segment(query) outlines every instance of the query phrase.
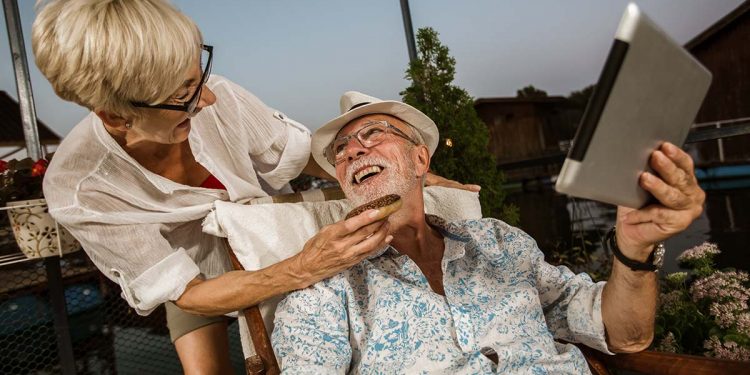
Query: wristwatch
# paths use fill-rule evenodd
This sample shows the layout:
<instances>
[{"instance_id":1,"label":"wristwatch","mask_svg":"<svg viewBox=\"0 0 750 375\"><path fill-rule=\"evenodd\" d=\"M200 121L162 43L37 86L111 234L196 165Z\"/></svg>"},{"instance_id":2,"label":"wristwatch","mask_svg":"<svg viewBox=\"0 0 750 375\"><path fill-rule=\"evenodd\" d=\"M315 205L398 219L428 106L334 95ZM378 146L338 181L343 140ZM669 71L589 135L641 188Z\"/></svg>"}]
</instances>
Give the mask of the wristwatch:
<instances>
[{"instance_id":1,"label":"wristwatch","mask_svg":"<svg viewBox=\"0 0 750 375\"><path fill-rule=\"evenodd\" d=\"M663 264L665 249L663 242L657 243L645 263L631 259L625 256L621 251L617 245L616 236L616 227L613 227L605 236L603 244L606 249L612 252L619 261L634 271L651 271L655 272L659 270Z\"/></svg>"}]
</instances>

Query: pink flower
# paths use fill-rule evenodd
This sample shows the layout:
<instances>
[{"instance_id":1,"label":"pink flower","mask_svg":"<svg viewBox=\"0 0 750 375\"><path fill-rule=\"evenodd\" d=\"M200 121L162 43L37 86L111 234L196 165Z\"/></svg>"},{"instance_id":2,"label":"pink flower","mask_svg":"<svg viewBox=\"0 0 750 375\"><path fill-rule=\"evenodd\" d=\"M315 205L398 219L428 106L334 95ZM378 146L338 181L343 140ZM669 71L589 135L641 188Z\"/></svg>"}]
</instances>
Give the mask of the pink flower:
<instances>
[{"instance_id":1,"label":"pink flower","mask_svg":"<svg viewBox=\"0 0 750 375\"><path fill-rule=\"evenodd\" d=\"M747 303L739 301L729 301L721 303L719 302L714 302L710 305L709 310L710 314L714 317L717 324L723 328L729 328L736 325L739 329L741 325L743 329L747 329L748 319L748 315L747 311L748 307Z\"/></svg>"},{"instance_id":2,"label":"pink flower","mask_svg":"<svg viewBox=\"0 0 750 375\"><path fill-rule=\"evenodd\" d=\"M739 345L736 342L727 340L726 342L722 343L720 339L716 336L711 336L708 340L704 341L704 348L708 350L706 356L725 359L744 361L750 360L750 350Z\"/></svg>"},{"instance_id":3,"label":"pink flower","mask_svg":"<svg viewBox=\"0 0 750 375\"><path fill-rule=\"evenodd\" d=\"M734 271L726 272L718 271L713 274L701 279L696 280L690 289L693 301L697 302L705 298L721 301L738 301L746 304L750 298L750 289L744 286L750 279L747 272L743 271Z\"/></svg>"},{"instance_id":4,"label":"pink flower","mask_svg":"<svg viewBox=\"0 0 750 375\"><path fill-rule=\"evenodd\" d=\"M8 170L8 162L4 160L0 160L0 173L2 173Z\"/></svg>"},{"instance_id":5,"label":"pink flower","mask_svg":"<svg viewBox=\"0 0 750 375\"><path fill-rule=\"evenodd\" d=\"M700 245L696 246L685 251L677 257L678 262L683 262L700 259L712 255L719 254L720 252L717 245L709 242L705 242Z\"/></svg>"},{"instance_id":6,"label":"pink flower","mask_svg":"<svg viewBox=\"0 0 750 375\"><path fill-rule=\"evenodd\" d=\"M679 353L679 346L675 337L673 333L669 332L659 343L655 348L657 351L673 353Z\"/></svg>"}]
</instances>

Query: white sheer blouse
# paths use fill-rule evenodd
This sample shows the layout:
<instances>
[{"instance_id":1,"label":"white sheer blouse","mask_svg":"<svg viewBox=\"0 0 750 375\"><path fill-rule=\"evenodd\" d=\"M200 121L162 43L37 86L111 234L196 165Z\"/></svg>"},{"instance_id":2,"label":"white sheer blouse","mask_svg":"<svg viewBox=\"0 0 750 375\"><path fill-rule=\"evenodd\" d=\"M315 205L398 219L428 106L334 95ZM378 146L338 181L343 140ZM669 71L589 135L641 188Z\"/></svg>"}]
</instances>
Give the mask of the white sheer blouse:
<instances>
[{"instance_id":1,"label":"white sheer blouse","mask_svg":"<svg viewBox=\"0 0 750 375\"><path fill-rule=\"evenodd\" d=\"M308 129L269 107L243 88L220 76L212 76L208 84L217 96L216 104L204 109L192 119L189 140L194 157L226 187L227 191L182 185L148 171L128 155L108 133L99 118L93 113L84 118L68 135L57 150L47 172L44 182L44 192L52 215L80 241L87 254L102 272L121 286L123 298L141 315L146 315L162 303L179 298L189 281L199 275L210 279L231 269L225 247L219 239L201 232L201 222L216 200L235 201L274 194L288 190L288 181L297 176L305 166L310 153L310 133Z\"/></svg>"}]
</instances>

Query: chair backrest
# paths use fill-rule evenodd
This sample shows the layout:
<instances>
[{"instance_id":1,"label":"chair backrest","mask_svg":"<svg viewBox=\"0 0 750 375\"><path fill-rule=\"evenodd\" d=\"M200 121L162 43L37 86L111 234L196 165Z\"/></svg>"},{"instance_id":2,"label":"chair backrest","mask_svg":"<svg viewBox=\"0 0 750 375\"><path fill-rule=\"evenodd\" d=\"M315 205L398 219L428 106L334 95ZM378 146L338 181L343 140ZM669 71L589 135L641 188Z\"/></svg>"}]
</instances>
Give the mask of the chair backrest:
<instances>
[{"instance_id":1,"label":"chair backrest","mask_svg":"<svg viewBox=\"0 0 750 375\"><path fill-rule=\"evenodd\" d=\"M279 374L280 370L271 343L259 306L255 305L240 311L246 322L253 346L256 354L245 359L246 374L263 374L272 375ZM340 188L324 188L307 192L288 194L257 198L250 201L246 204L291 203L345 199L343 192ZM227 242L227 246L234 270L245 270Z\"/></svg>"},{"instance_id":2,"label":"chair backrest","mask_svg":"<svg viewBox=\"0 0 750 375\"><path fill-rule=\"evenodd\" d=\"M270 338L266 330L264 321L258 305L254 305L238 312L244 317L256 354L252 355L245 359L245 368L248 375L257 374L280 374L280 369L272 348ZM227 243L227 246L234 270L244 270L243 267Z\"/></svg>"}]
</instances>

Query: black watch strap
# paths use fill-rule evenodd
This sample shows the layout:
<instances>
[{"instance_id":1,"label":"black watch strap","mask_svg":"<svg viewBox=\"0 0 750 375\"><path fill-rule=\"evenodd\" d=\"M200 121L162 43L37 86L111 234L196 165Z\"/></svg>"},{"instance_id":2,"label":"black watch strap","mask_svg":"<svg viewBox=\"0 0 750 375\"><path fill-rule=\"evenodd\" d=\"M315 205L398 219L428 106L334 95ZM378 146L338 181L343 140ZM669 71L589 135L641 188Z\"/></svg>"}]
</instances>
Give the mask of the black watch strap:
<instances>
[{"instance_id":1,"label":"black watch strap","mask_svg":"<svg viewBox=\"0 0 750 375\"><path fill-rule=\"evenodd\" d=\"M621 251L617 245L616 234L616 228L613 227L605 236L604 243L605 248L612 252L619 261L634 271L655 271L659 268L654 262L654 251L650 254L646 262L640 262L626 257Z\"/></svg>"}]
</instances>

